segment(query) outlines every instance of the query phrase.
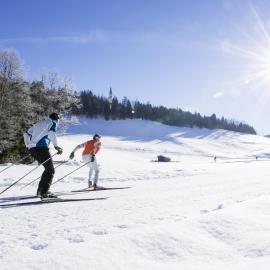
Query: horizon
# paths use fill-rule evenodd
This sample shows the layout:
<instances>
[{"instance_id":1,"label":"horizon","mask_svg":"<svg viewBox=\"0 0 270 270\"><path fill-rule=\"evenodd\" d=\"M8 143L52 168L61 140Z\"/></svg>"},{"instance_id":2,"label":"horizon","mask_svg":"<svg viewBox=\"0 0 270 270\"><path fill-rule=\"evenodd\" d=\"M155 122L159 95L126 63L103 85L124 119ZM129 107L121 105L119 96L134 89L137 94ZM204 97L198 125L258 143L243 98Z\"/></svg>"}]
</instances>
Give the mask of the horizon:
<instances>
[{"instance_id":1,"label":"horizon","mask_svg":"<svg viewBox=\"0 0 270 270\"><path fill-rule=\"evenodd\" d=\"M212 1L208 0L203 2L193 1L132 1L76 1L70 0L48 1L42 3L31 0L23 2L12 0L2 4L4 12L0 23L0 49L11 48L17 50L25 63L27 80L39 80L43 71L54 71L71 79L76 91L89 89L98 95L108 96L110 86L116 98L128 97L131 101L136 99L144 103L149 101L152 105L170 108L180 108L184 111L198 112L202 115L222 117L246 123L254 127L258 134L270 134L270 127L267 123L270 107L266 105L270 97L270 90L268 85L270 81L270 22L269 18L270 4L266 1L243 1L239 3L229 0Z\"/></svg>"}]
</instances>

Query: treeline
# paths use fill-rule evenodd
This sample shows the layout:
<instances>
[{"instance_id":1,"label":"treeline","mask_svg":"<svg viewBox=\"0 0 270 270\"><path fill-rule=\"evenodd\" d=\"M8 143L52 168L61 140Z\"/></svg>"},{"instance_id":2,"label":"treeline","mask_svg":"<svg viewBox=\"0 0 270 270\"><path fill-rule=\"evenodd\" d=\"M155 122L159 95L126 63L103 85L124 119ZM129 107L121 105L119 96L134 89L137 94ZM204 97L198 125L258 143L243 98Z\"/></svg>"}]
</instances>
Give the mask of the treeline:
<instances>
[{"instance_id":1,"label":"treeline","mask_svg":"<svg viewBox=\"0 0 270 270\"><path fill-rule=\"evenodd\" d=\"M81 104L81 108L74 110L74 114L84 115L91 118L98 117L96 116L103 117L107 120L126 119L138 118L148 120L157 121L164 124L182 127L193 127L213 129L222 129L244 133L251 134L256 134L255 128L247 124L231 120L228 120L223 117L219 120L214 113L210 116L203 116L199 113L194 113L186 112L180 109L167 108L163 106L154 106L149 103L142 103L138 101L132 103L126 96L120 101L115 97L112 98L111 102L106 97L94 95L92 91L82 91L80 95Z\"/></svg>"}]
</instances>

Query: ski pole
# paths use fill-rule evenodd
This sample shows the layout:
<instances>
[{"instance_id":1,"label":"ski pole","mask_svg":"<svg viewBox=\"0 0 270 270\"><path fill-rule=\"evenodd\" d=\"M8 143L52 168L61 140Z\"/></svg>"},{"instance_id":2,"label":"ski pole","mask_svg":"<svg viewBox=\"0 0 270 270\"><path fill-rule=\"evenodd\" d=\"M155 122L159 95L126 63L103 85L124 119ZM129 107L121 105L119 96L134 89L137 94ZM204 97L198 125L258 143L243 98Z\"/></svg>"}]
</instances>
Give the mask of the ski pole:
<instances>
[{"instance_id":1,"label":"ski pole","mask_svg":"<svg viewBox=\"0 0 270 270\"><path fill-rule=\"evenodd\" d=\"M62 180L71 174L85 166L89 163L91 162L91 160L87 162L78 168L77 168L66 175L59 179L50 185L53 185Z\"/></svg>"},{"instance_id":2,"label":"ski pole","mask_svg":"<svg viewBox=\"0 0 270 270\"><path fill-rule=\"evenodd\" d=\"M30 182L24 185L21 189L21 190L25 188L33 183L39 179L41 178L39 177ZM67 160L63 162L55 167L55 169L61 166L70 160Z\"/></svg>"},{"instance_id":3,"label":"ski pole","mask_svg":"<svg viewBox=\"0 0 270 270\"><path fill-rule=\"evenodd\" d=\"M16 163L19 163L29 157L29 153L28 155L22 158L15 163L13 163L13 164L7 167L0 171L0 174L6 170L7 170L15 165L16 165Z\"/></svg>"},{"instance_id":4,"label":"ski pole","mask_svg":"<svg viewBox=\"0 0 270 270\"><path fill-rule=\"evenodd\" d=\"M20 178L5 189L4 190L0 192L0 196L2 194L13 186L24 178L35 170L41 165L42 165L51 159L53 159L51 158L57 154L56 152L54 155L53 155L49 158L43 162L39 164L29 172Z\"/></svg>"}]
</instances>

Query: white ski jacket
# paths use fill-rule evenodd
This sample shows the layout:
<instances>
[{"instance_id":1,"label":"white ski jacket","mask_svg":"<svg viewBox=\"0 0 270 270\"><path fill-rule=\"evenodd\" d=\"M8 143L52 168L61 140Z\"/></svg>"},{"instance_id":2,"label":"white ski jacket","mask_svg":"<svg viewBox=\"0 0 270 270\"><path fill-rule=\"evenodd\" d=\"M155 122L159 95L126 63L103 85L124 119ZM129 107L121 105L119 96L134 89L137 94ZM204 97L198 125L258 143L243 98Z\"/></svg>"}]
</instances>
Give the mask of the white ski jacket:
<instances>
[{"instance_id":1,"label":"white ski jacket","mask_svg":"<svg viewBox=\"0 0 270 270\"><path fill-rule=\"evenodd\" d=\"M50 118L47 119L43 120L42 120L36 123L23 134L25 144L28 149L35 147L42 147L49 148L49 145L51 141L55 147L58 146L56 135L56 133L57 123Z\"/></svg>"}]
</instances>

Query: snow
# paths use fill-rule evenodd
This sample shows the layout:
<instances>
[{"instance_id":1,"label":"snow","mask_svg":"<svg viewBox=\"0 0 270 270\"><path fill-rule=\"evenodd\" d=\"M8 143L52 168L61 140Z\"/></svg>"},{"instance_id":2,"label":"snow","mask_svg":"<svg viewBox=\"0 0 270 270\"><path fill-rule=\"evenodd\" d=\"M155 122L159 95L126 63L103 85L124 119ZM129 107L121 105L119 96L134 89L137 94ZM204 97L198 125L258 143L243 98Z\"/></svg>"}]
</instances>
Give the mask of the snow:
<instances>
[{"instance_id":1,"label":"snow","mask_svg":"<svg viewBox=\"0 0 270 270\"><path fill-rule=\"evenodd\" d=\"M101 169L99 184L106 187L132 187L128 189L100 191L85 193L68 193L68 191L84 188L87 183L88 168L84 167L51 187L52 191L63 192L62 198L108 198L104 200L59 203L53 204L0 208L0 270L19 269L103 269L175 269L200 270L204 269L233 270L266 269L270 262L270 244L269 240L270 228L270 174L269 165L270 139L260 136L239 134L222 130L210 130L172 127L149 121L138 120L106 121L100 119L92 120L81 118L77 124L66 129L59 138L59 145L65 149L63 155L55 157L56 161L66 160L74 147L88 139L95 133L101 134L103 147L97 156ZM39 176L43 168L39 168L0 197L0 204L31 201L37 199L27 199L21 200L19 196L35 194L37 183L22 190L23 185ZM37 165L16 165L1 174L0 190L2 190ZM79 150L75 156L75 161L70 161L56 169L55 181L83 164ZM161 154L171 157L173 162L159 163L155 160ZM217 163L213 161L213 156L217 156Z\"/></svg>"}]
</instances>

